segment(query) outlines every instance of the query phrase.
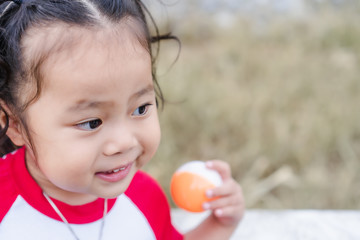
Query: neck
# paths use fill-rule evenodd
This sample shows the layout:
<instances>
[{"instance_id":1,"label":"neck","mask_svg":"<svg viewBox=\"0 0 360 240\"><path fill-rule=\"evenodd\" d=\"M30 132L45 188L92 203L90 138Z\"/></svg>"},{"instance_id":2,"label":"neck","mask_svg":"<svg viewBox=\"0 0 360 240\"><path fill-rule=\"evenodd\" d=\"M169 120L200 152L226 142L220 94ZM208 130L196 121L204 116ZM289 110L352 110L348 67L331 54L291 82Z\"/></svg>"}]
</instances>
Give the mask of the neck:
<instances>
[{"instance_id":1,"label":"neck","mask_svg":"<svg viewBox=\"0 0 360 240\"><path fill-rule=\"evenodd\" d=\"M49 188L42 188L44 192L45 192L52 198L67 204L70 205L76 206L77 205L82 205L95 201L99 197L92 195L78 193L74 193L65 191L59 192L58 190L56 191L50 191L53 189Z\"/></svg>"}]
</instances>

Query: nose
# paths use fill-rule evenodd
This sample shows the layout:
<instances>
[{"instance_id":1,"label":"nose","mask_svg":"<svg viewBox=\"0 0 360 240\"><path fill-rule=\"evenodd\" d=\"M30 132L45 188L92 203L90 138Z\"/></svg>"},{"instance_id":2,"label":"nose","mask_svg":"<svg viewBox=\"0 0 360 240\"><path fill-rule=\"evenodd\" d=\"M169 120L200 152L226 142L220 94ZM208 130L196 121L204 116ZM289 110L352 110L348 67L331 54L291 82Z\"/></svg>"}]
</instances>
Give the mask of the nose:
<instances>
[{"instance_id":1,"label":"nose","mask_svg":"<svg viewBox=\"0 0 360 240\"><path fill-rule=\"evenodd\" d=\"M135 131L132 130L130 126L120 126L113 128L109 129L108 134L107 132L106 140L103 152L104 152L104 155L109 156L122 153L126 153L130 151L135 148L138 144L138 139L137 139Z\"/></svg>"}]
</instances>

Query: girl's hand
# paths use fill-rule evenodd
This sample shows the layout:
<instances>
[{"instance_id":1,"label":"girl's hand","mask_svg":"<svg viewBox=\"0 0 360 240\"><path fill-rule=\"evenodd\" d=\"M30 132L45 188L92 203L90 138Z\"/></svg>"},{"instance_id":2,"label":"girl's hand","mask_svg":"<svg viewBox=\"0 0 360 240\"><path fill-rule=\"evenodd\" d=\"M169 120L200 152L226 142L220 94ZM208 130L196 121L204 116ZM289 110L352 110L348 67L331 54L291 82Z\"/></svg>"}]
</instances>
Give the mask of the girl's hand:
<instances>
[{"instance_id":1,"label":"girl's hand","mask_svg":"<svg viewBox=\"0 0 360 240\"><path fill-rule=\"evenodd\" d=\"M233 225L237 225L242 218L244 214L245 208L244 200L242 190L240 185L232 178L231 171L229 164L223 161L217 160L214 160L206 162L206 166L210 169L216 170L220 175L223 181L222 185L213 189L207 191L206 195L210 198L216 197L217 199L204 203L203 208L206 210L212 210L213 215L221 224L229 226Z\"/></svg>"}]
</instances>

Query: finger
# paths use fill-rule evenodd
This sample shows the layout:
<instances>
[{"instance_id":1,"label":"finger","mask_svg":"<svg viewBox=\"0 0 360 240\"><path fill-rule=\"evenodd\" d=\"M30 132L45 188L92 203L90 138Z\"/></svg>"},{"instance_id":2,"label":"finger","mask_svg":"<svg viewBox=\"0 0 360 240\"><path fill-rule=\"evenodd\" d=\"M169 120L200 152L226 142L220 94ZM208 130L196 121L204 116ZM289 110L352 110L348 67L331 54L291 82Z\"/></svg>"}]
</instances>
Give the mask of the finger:
<instances>
[{"instance_id":1,"label":"finger","mask_svg":"<svg viewBox=\"0 0 360 240\"><path fill-rule=\"evenodd\" d=\"M206 166L210 169L212 169L218 172L223 180L227 180L227 179L231 178L231 170L230 166L227 162L219 160L212 160L206 162Z\"/></svg>"},{"instance_id":2,"label":"finger","mask_svg":"<svg viewBox=\"0 0 360 240\"><path fill-rule=\"evenodd\" d=\"M217 209L213 212L214 216L218 218L221 222L229 224L239 222L243 217L245 211L243 210L245 209L244 206L228 206L230 207L221 208Z\"/></svg>"},{"instance_id":3,"label":"finger","mask_svg":"<svg viewBox=\"0 0 360 240\"><path fill-rule=\"evenodd\" d=\"M207 198L220 197L233 194L239 192L243 193L242 192L242 190L239 184L233 179L229 179L229 180L224 181L222 185L218 187L213 188L206 191Z\"/></svg>"},{"instance_id":4,"label":"finger","mask_svg":"<svg viewBox=\"0 0 360 240\"><path fill-rule=\"evenodd\" d=\"M230 206L237 206L244 205L244 202L242 194L239 191L238 193L224 197L209 201L203 204L203 208L206 210L213 210Z\"/></svg>"},{"instance_id":5,"label":"finger","mask_svg":"<svg viewBox=\"0 0 360 240\"><path fill-rule=\"evenodd\" d=\"M244 210L244 206L240 206L235 205L237 206L230 206L222 208L218 208L213 211L213 214L217 217L239 217L239 214L241 218L242 213Z\"/></svg>"}]
</instances>

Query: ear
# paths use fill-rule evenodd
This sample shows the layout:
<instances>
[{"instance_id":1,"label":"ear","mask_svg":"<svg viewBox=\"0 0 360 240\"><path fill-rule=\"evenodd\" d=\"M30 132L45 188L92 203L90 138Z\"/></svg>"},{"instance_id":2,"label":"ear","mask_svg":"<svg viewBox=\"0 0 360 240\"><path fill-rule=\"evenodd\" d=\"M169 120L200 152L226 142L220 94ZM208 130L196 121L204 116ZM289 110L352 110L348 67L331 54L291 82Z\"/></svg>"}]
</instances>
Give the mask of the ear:
<instances>
[{"instance_id":1,"label":"ear","mask_svg":"<svg viewBox=\"0 0 360 240\"><path fill-rule=\"evenodd\" d=\"M0 125L3 130L6 126L7 120L8 122L8 128L6 132L6 134L10 139L16 146L21 146L25 144L26 143L25 138L26 140L21 123L6 104L2 101L0 101Z\"/></svg>"}]
</instances>

